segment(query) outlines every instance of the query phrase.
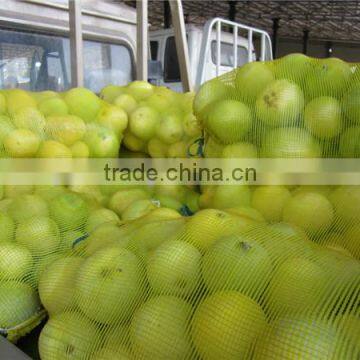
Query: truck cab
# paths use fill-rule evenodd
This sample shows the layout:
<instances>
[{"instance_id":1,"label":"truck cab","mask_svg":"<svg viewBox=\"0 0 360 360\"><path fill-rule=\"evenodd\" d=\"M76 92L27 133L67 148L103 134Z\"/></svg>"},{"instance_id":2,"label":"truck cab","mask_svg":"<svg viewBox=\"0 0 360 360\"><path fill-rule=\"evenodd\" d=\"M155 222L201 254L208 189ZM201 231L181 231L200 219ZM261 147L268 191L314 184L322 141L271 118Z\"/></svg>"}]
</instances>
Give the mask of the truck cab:
<instances>
[{"instance_id":1,"label":"truck cab","mask_svg":"<svg viewBox=\"0 0 360 360\"><path fill-rule=\"evenodd\" d=\"M265 49L262 60L267 60L272 59L270 36L263 31L240 24L230 22L224 19L215 18L209 21L202 27L190 24L186 25L186 36L188 44L189 53L190 73L195 89L198 89L200 85L206 81L230 71L237 67L241 66L250 61L255 61L258 57L255 50L253 39L248 37L238 35L238 30L235 35L234 29L242 28L249 29L253 33L257 31L264 35L264 43ZM162 66L162 75L156 84L165 86L179 92L183 91L180 76L180 71L173 28L151 31L149 35L150 43L150 52L151 60L159 61ZM219 31L219 23L226 23L228 31L223 30ZM216 60L219 55L220 61Z\"/></svg>"},{"instance_id":2,"label":"truck cab","mask_svg":"<svg viewBox=\"0 0 360 360\"><path fill-rule=\"evenodd\" d=\"M71 87L70 50L68 0L49 0L45 1L31 0L10 0L0 2L0 88L20 88L33 91L49 90L63 91ZM131 7L121 4L113 4L104 0L93 1L89 0L82 0L82 13L84 72L84 86L96 92L109 83L124 85L132 81L135 75L136 21L136 11Z\"/></svg>"}]
</instances>

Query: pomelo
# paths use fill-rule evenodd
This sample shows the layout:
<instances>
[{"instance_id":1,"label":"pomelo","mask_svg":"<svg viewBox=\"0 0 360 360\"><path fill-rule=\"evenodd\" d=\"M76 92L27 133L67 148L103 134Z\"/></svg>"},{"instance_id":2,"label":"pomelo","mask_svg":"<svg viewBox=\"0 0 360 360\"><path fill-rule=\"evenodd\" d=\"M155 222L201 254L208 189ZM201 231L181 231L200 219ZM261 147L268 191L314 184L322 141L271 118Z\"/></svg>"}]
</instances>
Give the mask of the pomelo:
<instances>
[{"instance_id":1,"label":"pomelo","mask_svg":"<svg viewBox=\"0 0 360 360\"><path fill-rule=\"evenodd\" d=\"M35 133L27 129L17 129L9 133L4 139L4 147L7 154L11 157L19 158L30 157L34 157L37 152L39 148L40 142L40 137Z\"/></svg>"},{"instance_id":2,"label":"pomelo","mask_svg":"<svg viewBox=\"0 0 360 360\"><path fill-rule=\"evenodd\" d=\"M255 109L257 117L261 120L263 124L273 127L284 126L296 123L302 115L304 106L304 96L299 86L294 83L284 79L276 80L270 83L261 91L256 100Z\"/></svg>"},{"instance_id":3,"label":"pomelo","mask_svg":"<svg viewBox=\"0 0 360 360\"><path fill-rule=\"evenodd\" d=\"M233 291L222 291L214 294L206 298L197 308L192 319L191 334L196 348L203 359L211 360L220 359L224 360L249 358L253 347L257 338L266 326L265 314L259 305L254 301L239 292Z\"/></svg>"},{"instance_id":4,"label":"pomelo","mask_svg":"<svg viewBox=\"0 0 360 360\"><path fill-rule=\"evenodd\" d=\"M137 105L135 98L128 94L121 94L115 98L113 103L114 105L119 107L127 112L128 116L136 109Z\"/></svg>"},{"instance_id":5,"label":"pomelo","mask_svg":"<svg viewBox=\"0 0 360 360\"><path fill-rule=\"evenodd\" d=\"M360 136L360 126L351 126L346 129L340 136L339 149L339 153L341 157L350 158L359 158L360 156L360 144L359 140Z\"/></svg>"},{"instance_id":6,"label":"pomelo","mask_svg":"<svg viewBox=\"0 0 360 360\"><path fill-rule=\"evenodd\" d=\"M334 209L328 198L319 193L305 192L307 193L300 193L289 199L283 208L283 219L284 221L299 227L311 235L316 235L329 229L335 217Z\"/></svg>"},{"instance_id":7,"label":"pomelo","mask_svg":"<svg viewBox=\"0 0 360 360\"><path fill-rule=\"evenodd\" d=\"M352 72L349 64L337 58L329 58L325 59L318 59L313 68L306 78L304 86L306 96L311 99L321 96L339 96L346 90L350 83Z\"/></svg>"},{"instance_id":8,"label":"pomelo","mask_svg":"<svg viewBox=\"0 0 360 360\"><path fill-rule=\"evenodd\" d=\"M39 110L45 117L50 116L58 116L67 115L69 111L66 102L62 99L58 97L53 97L45 99L39 103Z\"/></svg>"},{"instance_id":9,"label":"pomelo","mask_svg":"<svg viewBox=\"0 0 360 360\"><path fill-rule=\"evenodd\" d=\"M223 100L212 104L212 108L207 117L205 124L205 129L215 138L220 142L224 144L228 144L240 141L246 137L250 129L252 121L252 116L249 107L243 103L235 100Z\"/></svg>"},{"instance_id":10,"label":"pomelo","mask_svg":"<svg viewBox=\"0 0 360 360\"><path fill-rule=\"evenodd\" d=\"M315 138L305 130L297 127L281 127L269 131L263 136L261 152L262 157L275 158L317 158L321 157L321 147Z\"/></svg>"},{"instance_id":11,"label":"pomelo","mask_svg":"<svg viewBox=\"0 0 360 360\"><path fill-rule=\"evenodd\" d=\"M75 115L79 117L86 122L93 121L96 117L101 107L101 100L91 91L85 88L73 88L65 93L64 99L69 109L70 114Z\"/></svg>"},{"instance_id":12,"label":"pomelo","mask_svg":"<svg viewBox=\"0 0 360 360\"><path fill-rule=\"evenodd\" d=\"M147 106L139 107L131 113L129 121L129 129L131 133L143 141L147 141L155 135L156 130L159 123L158 113L153 109Z\"/></svg>"},{"instance_id":13,"label":"pomelo","mask_svg":"<svg viewBox=\"0 0 360 360\"><path fill-rule=\"evenodd\" d=\"M137 80L132 82L127 86L127 92L134 97L137 101L142 100L148 97L154 93L154 86L149 83L145 81L141 81Z\"/></svg>"},{"instance_id":14,"label":"pomelo","mask_svg":"<svg viewBox=\"0 0 360 360\"><path fill-rule=\"evenodd\" d=\"M320 139L330 139L336 136L341 132L342 128L342 110L339 102L335 98L329 97L319 97L314 99L307 104L305 108L304 117L304 122L305 126L309 131L313 135Z\"/></svg>"},{"instance_id":15,"label":"pomelo","mask_svg":"<svg viewBox=\"0 0 360 360\"><path fill-rule=\"evenodd\" d=\"M257 61L248 63L237 69L236 73L235 86L243 101L251 103L255 102L256 99L259 94L270 82L274 80L274 75L269 66L266 63Z\"/></svg>"},{"instance_id":16,"label":"pomelo","mask_svg":"<svg viewBox=\"0 0 360 360\"><path fill-rule=\"evenodd\" d=\"M7 109L8 113L11 115L15 114L17 111L23 107L27 107L36 108L37 105L35 100L33 99L29 93L24 90L20 89L11 89L6 91Z\"/></svg>"},{"instance_id":17,"label":"pomelo","mask_svg":"<svg viewBox=\"0 0 360 360\"><path fill-rule=\"evenodd\" d=\"M90 152L90 157L99 158L110 158L118 156L120 146L120 142L113 130L97 125L93 124L88 127L83 140L89 148Z\"/></svg>"},{"instance_id":18,"label":"pomelo","mask_svg":"<svg viewBox=\"0 0 360 360\"><path fill-rule=\"evenodd\" d=\"M65 145L59 142L52 140L47 140L43 142L42 142L37 153L37 157L40 158L71 158L72 156L71 150Z\"/></svg>"},{"instance_id":19,"label":"pomelo","mask_svg":"<svg viewBox=\"0 0 360 360\"><path fill-rule=\"evenodd\" d=\"M161 116L159 123L156 130L156 136L163 142L167 144L172 144L178 141L182 138L183 134L183 129L180 117L172 113L168 113L170 114L165 114Z\"/></svg>"},{"instance_id":20,"label":"pomelo","mask_svg":"<svg viewBox=\"0 0 360 360\"><path fill-rule=\"evenodd\" d=\"M14 113L11 119L14 125L19 129L26 129L30 130L35 133L40 137L44 137L45 127L46 123L45 118L40 111L35 108L31 107L22 107Z\"/></svg>"},{"instance_id":21,"label":"pomelo","mask_svg":"<svg viewBox=\"0 0 360 360\"><path fill-rule=\"evenodd\" d=\"M262 214L267 221L272 222L278 222L282 220L283 211L284 207L291 197L291 193L286 187L282 186L257 186L252 195L251 206Z\"/></svg>"},{"instance_id":22,"label":"pomelo","mask_svg":"<svg viewBox=\"0 0 360 360\"><path fill-rule=\"evenodd\" d=\"M114 131L119 138L127 127L128 123L128 118L127 114L124 110L119 107L108 105L110 106L104 106L100 111L97 116L96 120L100 125L108 128Z\"/></svg>"}]
</instances>

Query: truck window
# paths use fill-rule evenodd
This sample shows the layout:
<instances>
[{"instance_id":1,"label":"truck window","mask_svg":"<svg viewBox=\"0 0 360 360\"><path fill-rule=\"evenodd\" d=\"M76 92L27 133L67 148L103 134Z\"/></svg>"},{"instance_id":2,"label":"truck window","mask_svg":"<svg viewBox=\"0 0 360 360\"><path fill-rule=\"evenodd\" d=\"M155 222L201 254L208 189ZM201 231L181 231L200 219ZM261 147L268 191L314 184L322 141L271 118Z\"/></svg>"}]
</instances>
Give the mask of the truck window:
<instances>
[{"instance_id":1,"label":"truck window","mask_svg":"<svg viewBox=\"0 0 360 360\"><path fill-rule=\"evenodd\" d=\"M129 49L123 45L104 43L93 41L84 41L84 77L85 87L89 88L93 91L98 93L103 87L109 84L121 85L125 85L133 80L132 71L132 61Z\"/></svg>"},{"instance_id":2,"label":"truck window","mask_svg":"<svg viewBox=\"0 0 360 360\"><path fill-rule=\"evenodd\" d=\"M70 51L69 39L65 37L0 29L0 88L12 88L16 87L34 91L48 90L63 91L71 87ZM121 85L126 84L133 79L133 66L130 50L123 45L84 40L84 80L85 86L98 93L102 87L110 83Z\"/></svg>"},{"instance_id":3,"label":"truck window","mask_svg":"<svg viewBox=\"0 0 360 360\"><path fill-rule=\"evenodd\" d=\"M159 43L158 41L150 41L150 50L151 60L157 60L158 51Z\"/></svg>"},{"instance_id":4,"label":"truck window","mask_svg":"<svg viewBox=\"0 0 360 360\"><path fill-rule=\"evenodd\" d=\"M171 36L167 38L165 47L164 62L164 81L167 82L177 82L181 81L180 72L176 48L175 40L174 36Z\"/></svg>"},{"instance_id":5,"label":"truck window","mask_svg":"<svg viewBox=\"0 0 360 360\"><path fill-rule=\"evenodd\" d=\"M221 66L234 67L234 50L233 45L229 43L221 42L221 57L220 62ZM237 51L237 66L241 66L248 62L248 52L246 48L242 46L238 46ZM211 52L212 62L216 65L217 59L216 42L214 39L211 43Z\"/></svg>"}]
</instances>

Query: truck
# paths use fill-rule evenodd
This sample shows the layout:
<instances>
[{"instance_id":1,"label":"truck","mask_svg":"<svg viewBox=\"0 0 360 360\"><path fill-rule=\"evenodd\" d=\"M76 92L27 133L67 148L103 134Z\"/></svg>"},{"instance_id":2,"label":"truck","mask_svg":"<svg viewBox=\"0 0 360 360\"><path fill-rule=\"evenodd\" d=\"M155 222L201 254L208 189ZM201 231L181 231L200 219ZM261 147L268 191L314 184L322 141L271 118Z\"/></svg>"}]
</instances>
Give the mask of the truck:
<instances>
[{"instance_id":1,"label":"truck","mask_svg":"<svg viewBox=\"0 0 360 360\"><path fill-rule=\"evenodd\" d=\"M10 0L0 3L0 88L20 88L33 91L49 90L64 91L72 86L71 73L68 0ZM84 86L97 93L107 84L125 85L136 78L136 9L121 3L117 3L101 0L95 1L83 0L81 4L81 14L83 45L83 58ZM229 71L250 61L272 59L271 39L265 31L219 18L208 20L203 28L192 24L187 24L185 28L189 57L189 73L195 89L208 80ZM154 30L149 33L149 60L157 63L158 74L149 73L149 80L177 91L183 91L180 75L180 68L176 49L174 28ZM261 54L256 53L254 35L261 36ZM243 36L240 32L245 32L248 36Z\"/></svg>"}]
</instances>

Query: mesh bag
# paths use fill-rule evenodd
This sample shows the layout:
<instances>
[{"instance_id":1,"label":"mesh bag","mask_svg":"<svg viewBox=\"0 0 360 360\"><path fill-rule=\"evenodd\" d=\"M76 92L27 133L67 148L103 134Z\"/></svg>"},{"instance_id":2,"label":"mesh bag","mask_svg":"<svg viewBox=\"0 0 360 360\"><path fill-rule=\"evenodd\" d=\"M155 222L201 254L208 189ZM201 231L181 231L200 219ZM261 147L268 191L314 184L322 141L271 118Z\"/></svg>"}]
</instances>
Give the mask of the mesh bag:
<instances>
[{"instance_id":1,"label":"mesh bag","mask_svg":"<svg viewBox=\"0 0 360 360\"><path fill-rule=\"evenodd\" d=\"M104 100L112 104L125 110L129 117L129 125L125 133L123 141L124 147L132 152L141 153L143 157L147 155L153 158L174 158L197 157L202 156L202 133L200 125L193 113L192 105L194 94L189 92L184 94L177 93L165 87L158 87L142 81L135 81L126 86L119 86L109 85L102 89L100 95Z\"/></svg>"},{"instance_id":2,"label":"mesh bag","mask_svg":"<svg viewBox=\"0 0 360 360\"><path fill-rule=\"evenodd\" d=\"M117 157L124 132L127 126L128 120L126 112L120 108L106 103L89 90L84 88L74 88L63 93L57 93L52 91L30 92L19 89L1 90L0 95L0 156L6 158L104 158Z\"/></svg>"},{"instance_id":3,"label":"mesh bag","mask_svg":"<svg viewBox=\"0 0 360 360\"><path fill-rule=\"evenodd\" d=\"M359 296L360 264L355 258L315 243L300 228L284 223L269 224L253 209L243 208L226 210L205 209L188 218L166 219L154 218L149 214L118 227L118 234L112 241L95 248L91 235L76 245L70 254L52 263L40 279L39 294L51 317L40 334L39 347L41 359L73 358L80 359L251 359L356 359L359 355Z\"/></svg>"}]
</instances>

